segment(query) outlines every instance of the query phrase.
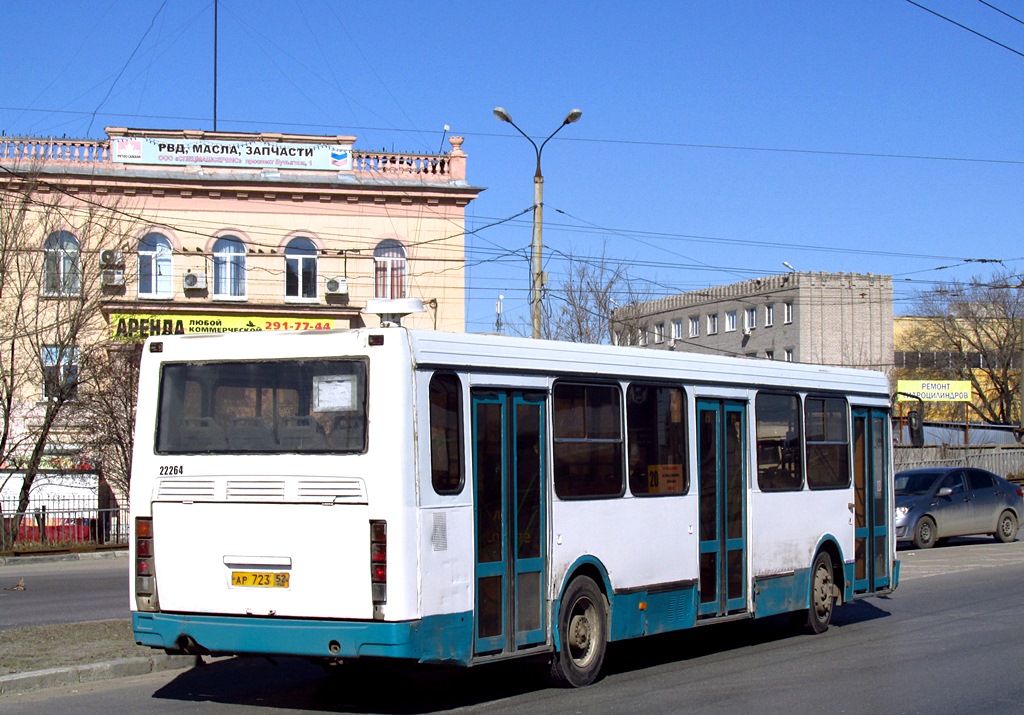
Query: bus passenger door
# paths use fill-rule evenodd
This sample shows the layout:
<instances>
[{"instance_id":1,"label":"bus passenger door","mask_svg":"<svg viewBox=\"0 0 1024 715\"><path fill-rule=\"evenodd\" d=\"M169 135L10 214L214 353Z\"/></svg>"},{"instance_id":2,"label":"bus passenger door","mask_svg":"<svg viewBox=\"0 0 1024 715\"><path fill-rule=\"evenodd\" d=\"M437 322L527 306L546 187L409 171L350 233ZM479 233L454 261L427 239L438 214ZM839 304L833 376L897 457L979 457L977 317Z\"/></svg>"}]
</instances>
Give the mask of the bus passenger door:
<instances>
[{"instance_id":1,"label":"bus passenger door","mask_svg":"<svg viewBox=\"0 0 1024 715\"><path fill-rule=\"evenodd\" d=\"M698 403L697 434L699 466L700 550L699 617L715 617L745 611L747 603L746 545L746 436L745 403L701 399Z\"/></svg>"},{"instance_id":2,"label":"bus passenger door","mask_svg":"<svg viewBox=\"0 0 1024 715\"><path fill-rule=\"evenodd\" d=\"M474 629L474 651L477 655L505 653L544 644L546 637L544 600L545 578L545 438L545 394L518 391L474 391L472 396L473 470L476 547Z\"/></svg>"},{"instance_id":3,"label":"bus passenger door","mask_svg":"<svg viewBox=\"0 0 1024 715\"><path fill-rule=\"evenodd\" d=\"M854 502L855 552L854 593L870 593L889 586L889 560L890 544L887 526L889 510L887 445L889 441L887 412L876 409L853 409L854 456Z\"/></svg>"}]
</instances>

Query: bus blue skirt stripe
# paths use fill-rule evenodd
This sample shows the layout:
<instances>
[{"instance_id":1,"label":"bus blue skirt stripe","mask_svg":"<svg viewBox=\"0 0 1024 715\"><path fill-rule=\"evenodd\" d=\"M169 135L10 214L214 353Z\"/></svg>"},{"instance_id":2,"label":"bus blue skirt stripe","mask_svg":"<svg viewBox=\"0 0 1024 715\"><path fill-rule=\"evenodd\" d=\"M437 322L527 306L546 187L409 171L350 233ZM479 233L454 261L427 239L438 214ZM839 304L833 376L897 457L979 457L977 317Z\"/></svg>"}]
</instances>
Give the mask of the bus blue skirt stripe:
<instances>
[{"instance_id":1,"label":"bus blue skirt stripe","mask_svg":"<svg viewBox=\"0 0 1024 715\"><path fill-rule=\"evenodd\" d=\"M473 621L471 612L433 616L406 622L344 621L284 618L260 618L248 616L217 616L135 612L132 617L135 642L148 647L176 650L189 639L201 648L212 653L278 655L335 658L376 657L408 659L426 663L470 664Z\"/></svg>"}]
</instances>

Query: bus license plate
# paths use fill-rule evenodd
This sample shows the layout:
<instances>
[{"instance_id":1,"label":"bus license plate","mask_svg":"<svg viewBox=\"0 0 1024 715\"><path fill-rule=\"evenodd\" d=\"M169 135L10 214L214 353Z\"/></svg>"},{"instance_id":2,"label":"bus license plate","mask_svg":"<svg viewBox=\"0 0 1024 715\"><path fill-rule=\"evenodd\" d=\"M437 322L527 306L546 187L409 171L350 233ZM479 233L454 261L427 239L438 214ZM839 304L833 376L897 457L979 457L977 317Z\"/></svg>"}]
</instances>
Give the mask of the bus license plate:
<instances>
[{"instance_id":1,"label":"bus license plate","mask_svg":"<svg viewBox=\"0 0 1024 715\"><path fill-rule=\"evenodd\" d=\"M231 586L237 587L289 588L290 573L271 572L231 571Z\"/></svg>"}]
</instances>

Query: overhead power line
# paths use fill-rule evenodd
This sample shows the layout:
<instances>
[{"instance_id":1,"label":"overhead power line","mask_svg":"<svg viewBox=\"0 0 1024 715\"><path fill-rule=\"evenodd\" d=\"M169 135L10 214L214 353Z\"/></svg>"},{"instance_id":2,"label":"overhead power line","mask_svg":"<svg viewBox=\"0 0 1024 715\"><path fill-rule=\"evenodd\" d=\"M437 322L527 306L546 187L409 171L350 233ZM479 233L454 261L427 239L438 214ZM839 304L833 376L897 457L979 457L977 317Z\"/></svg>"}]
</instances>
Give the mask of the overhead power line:
<instances>
[{"instance_id":1,"label":"overhead power line","mask_svg":"<svg viewBox=\"0 0 1024 715\"><path fill-rule=\"evenodd\" d=\"M948 22L1019 56L1024 58L1024 53L1017 50L967 26L939 13L912 0L905 0L909 3ZM988 6L998 10L990 5Z\"/></svg>"}]
</instances>

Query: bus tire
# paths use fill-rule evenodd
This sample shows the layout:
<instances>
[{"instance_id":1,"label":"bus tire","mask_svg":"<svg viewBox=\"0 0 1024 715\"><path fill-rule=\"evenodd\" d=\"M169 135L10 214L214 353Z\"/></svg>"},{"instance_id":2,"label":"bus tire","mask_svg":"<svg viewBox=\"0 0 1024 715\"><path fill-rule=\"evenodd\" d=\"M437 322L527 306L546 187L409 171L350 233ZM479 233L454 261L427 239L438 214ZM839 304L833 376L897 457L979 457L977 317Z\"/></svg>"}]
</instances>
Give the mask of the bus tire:
<instances>
[{"instance_id":1,"label":"bus tire","mask_svg":"<svg viewBox=\"0 0 1024 715\"><path fill-rule=\"evenodd\" d=\"M1008 543L1015 540L1018 532L1018 522L1012 511L1006 510L1000 516L994 536L996 540L1002 543Z\"/></svg>"},{"instance_id":2,"label":"bus tire","mask_svg":"<svg viewBox=\"0 0 1024 715\"><path fill-rule=\"evenodd\" d=\"M560 648L552 657L550 677L553 682L561 686L582 687L593 683L599 675L606 651L609 630L608 607L604 596L593 580L585 576L578 576L571 581L564 594L559 612L558 629Z\"/></svg>"},{"instance_id":3,"label":"bus tire","mask_svg":"<svg viewBox=\"0 0 1024 715\"><path fill-rule=\"evenodd\" d=\"M804 630L809 633L818 634L825 632L829 626L836 602L836 588L831 556L825 551L820 551L815 558L811 571L810 586L810 606L804 614Z\"/></svg>"}]
</instances>

